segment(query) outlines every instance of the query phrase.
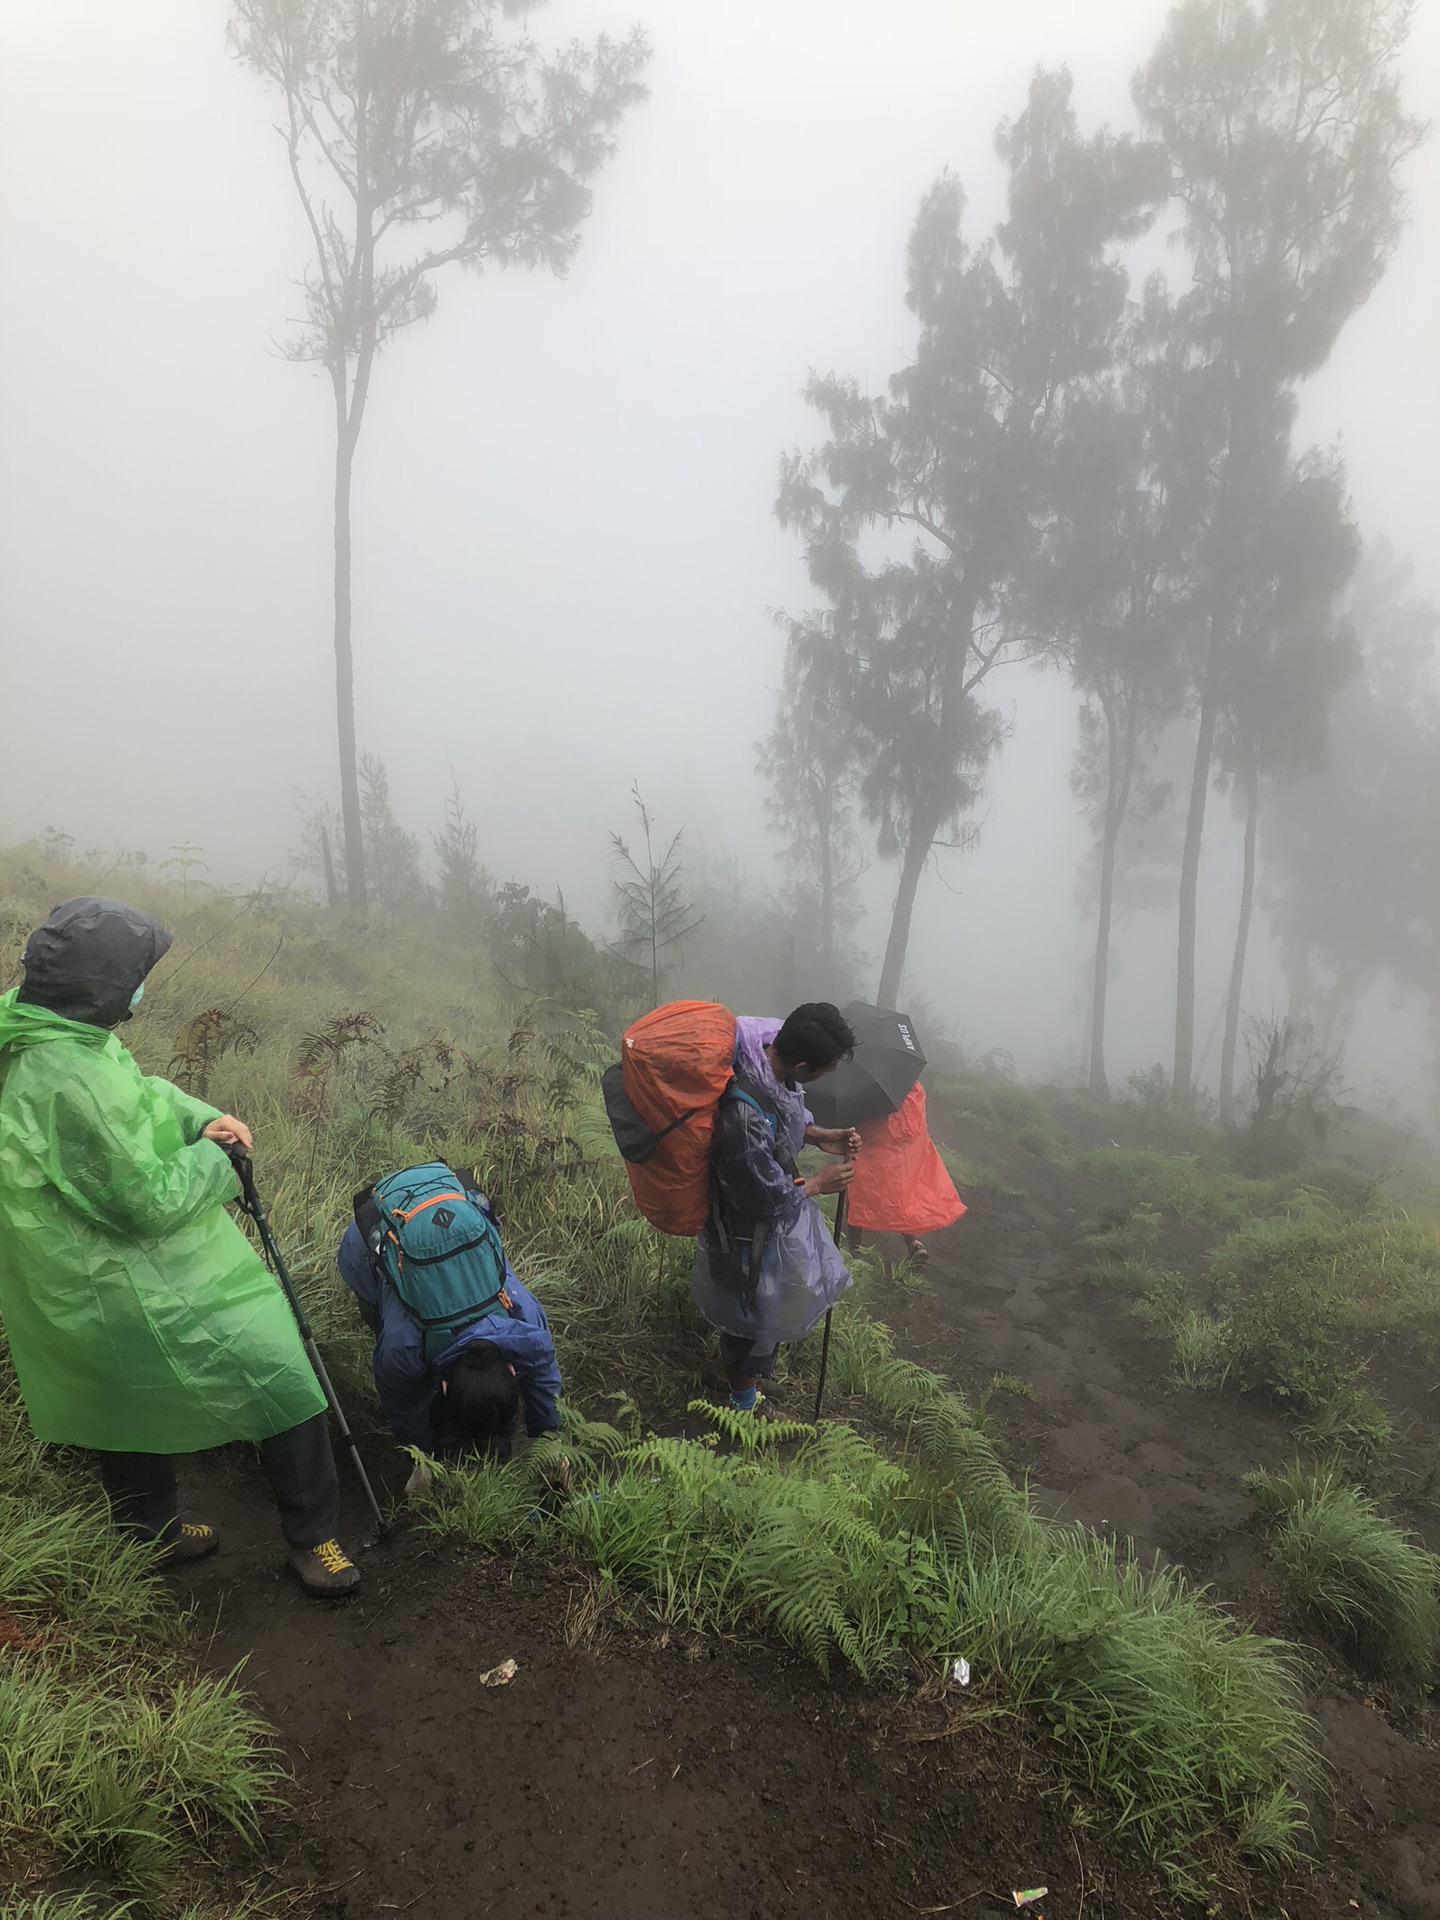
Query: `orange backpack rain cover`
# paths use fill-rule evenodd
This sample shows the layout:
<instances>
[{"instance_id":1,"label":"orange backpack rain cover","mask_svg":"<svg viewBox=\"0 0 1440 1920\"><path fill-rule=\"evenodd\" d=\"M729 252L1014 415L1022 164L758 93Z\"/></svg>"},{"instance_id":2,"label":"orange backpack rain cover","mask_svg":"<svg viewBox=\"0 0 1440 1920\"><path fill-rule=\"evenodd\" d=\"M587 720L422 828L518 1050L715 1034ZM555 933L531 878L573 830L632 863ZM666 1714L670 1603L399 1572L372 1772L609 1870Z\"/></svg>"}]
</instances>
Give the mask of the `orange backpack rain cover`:
<instances>
[{"instance_id":1,"label":"orange backpack rain cover","mask_svg":"<svg viewBox=\"0 0 1440 1920\"><path fill-rule=\"evenodd\" d=\"M732 1078L736 1038L736 1017L720 1004L680 1000L660 1007L629 1026L622 1040L623 1089L646 1125L659 1132L685 1116L660 1142L651 1158L642 1163L625 1162L636 1204L650 1223L665 1233L683 1237L700 1233L710 1214L710 1160L717 1106Z\"/></svg>"}]
</instances>

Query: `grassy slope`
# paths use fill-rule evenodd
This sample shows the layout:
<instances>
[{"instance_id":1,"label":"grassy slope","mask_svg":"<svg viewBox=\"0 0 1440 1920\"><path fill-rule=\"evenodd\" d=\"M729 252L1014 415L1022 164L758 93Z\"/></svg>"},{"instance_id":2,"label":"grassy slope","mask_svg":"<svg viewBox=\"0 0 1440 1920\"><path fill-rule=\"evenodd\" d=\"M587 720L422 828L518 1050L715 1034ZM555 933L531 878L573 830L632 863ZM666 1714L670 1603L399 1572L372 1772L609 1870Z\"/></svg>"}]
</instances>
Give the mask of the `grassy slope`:
<instances>
[{"instance_id":1,"label":"grassy slope","mask_svg":"<svg viewBox=\"0 0 1440 1920\"><path fill-rule=\"evenodd\" d=\"M841 1317L836 1382L868 1398L890 1427L880 1448L833 1424L778 1447L736 1448L737 1435L650 1441L647 1429L695 1425L686 1407L712 1364L688 1304L688 1247L656 1237L634 1214L599 1126L588 1065L603 1049L580 1021L558 1009L506 1001L485 958L425 930L345 932L302 903L279 896L181 901L136 880L44 872L33 860L0 859L0 980L28 929L63 892L115 889L161 913L178 937L126 1039L151 1071L170 1071L255 1127L257 1172L333 1363L351 1393L366 1393L365 1345L330 1264L359 1179L432 1153L480 1165L504 1213L511 1252L550 1310L578 1418L567 1440L576 1482L568 1499L540 1498L541 1448L527 1473L447 1475L437 1520L482 1538L506 1536L582 1559L661 1607L723 1621L757 1616L817 1658L875 1672L904 1653L978 1655L997 1703L1059 1740L1124 1823L1185 1880L1216 1852L1283 1859L1298 1843L1311 1743L1285 1651L1241 1631L1174 1572L1136 1567L1085 1532L1042 1525L1004 1475L967 1407L936 1378L892 1359L882 1326L853 1309ZM91 1810L74 1825L28 1834L38 1864L67 1850L104 1862L108 1828ZM989 1092L993 1116L1053 1150L1058 1132L1022 1090ZM39 1503L74 1534L84 1581L99 1591L105 1535L71 1526L57 1482ZM129 1622L116 1645L152 1691L179 1667L144 1667L147 1627ZM264 1737L249 1729L246 1761L264 1791ZM184 1851L173 1862L171 1906L183 1904ZM47 1711L70 1743L56 1699Z\"/></svg>"}]
</instances>

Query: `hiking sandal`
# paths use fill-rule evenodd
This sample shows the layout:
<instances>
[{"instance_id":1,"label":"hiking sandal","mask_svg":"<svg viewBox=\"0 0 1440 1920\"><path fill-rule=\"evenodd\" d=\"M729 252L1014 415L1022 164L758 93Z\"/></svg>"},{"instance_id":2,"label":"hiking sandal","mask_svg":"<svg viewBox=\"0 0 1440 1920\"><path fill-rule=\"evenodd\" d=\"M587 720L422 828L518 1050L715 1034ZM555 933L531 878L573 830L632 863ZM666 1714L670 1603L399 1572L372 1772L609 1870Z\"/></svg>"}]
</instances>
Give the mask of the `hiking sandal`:
<instances>
[{"instance_id":1,"label":"hiking sandal","mask_svg":"<svg viewBox=\"0 0 1440 1920\"><path fill-rule=\"evenodd\" d=\"M318 1597L336 1598L350 1595L360 1584L360 1571L349 1559L337 1540L331 1539L309 1548L291 1547L287 1554L287 1563L306 1591Z\"/></svg>"},{"instance_id":2,"label":"hiking sandal","mask_svg":"<svg viewBox=\"0 0 1440 1920\"><path fill-rule=\"evenodd\" d=\"M164 1543L161 1554L162 1565L189 1564L204 1560L214 1554L219 1549L220 1539L214 1529L202 1523L182 1522L174 1536Z\"/></svg>"}]
</instances>

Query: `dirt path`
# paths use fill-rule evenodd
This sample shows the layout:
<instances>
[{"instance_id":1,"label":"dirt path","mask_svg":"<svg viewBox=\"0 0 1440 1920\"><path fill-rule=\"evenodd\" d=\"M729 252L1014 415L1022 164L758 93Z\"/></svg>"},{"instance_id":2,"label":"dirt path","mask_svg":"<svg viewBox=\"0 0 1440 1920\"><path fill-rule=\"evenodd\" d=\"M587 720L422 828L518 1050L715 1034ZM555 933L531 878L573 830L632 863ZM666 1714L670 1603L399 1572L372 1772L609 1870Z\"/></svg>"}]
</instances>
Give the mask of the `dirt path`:
<instances>
[{"instance_id":1,"label":"dirt path","mask_svg":"<svg viewBox=\"0 0 1440 1920\"><path fill-rule=\"evenodd\" d=\"M1357 1913L1379 1920L1440 1920L1440 1767L1434 1711L1387 1703L1331 1657L1270 1568L1241 1481L1248 1470L1292 1462L1296 1444L1281 1420L1234 1394L1194 1392L1169 1379L1167 1355L1113 1296L1077 1277L1091 1258L1080 1237L1110 1197L1095 1182L1035 1157L979 1125L942 1110L933 1121L946 1143L999 1174L1014 1193L976 1191L966 1220L933 1239L925 1292L897 1292L884 1306L902 1351L956 1380L972 1395L985 1394L998 1371L1026 1380L1034 1398L996 1390L986 1403L1011 1472L1028 1476L1041 1510L1134 1541L1142 1556L1162 1552L1208 1584L1239 1618L1307 1644L1313 1674L1312 1701L1334 1770L1333 1795L1314 1809L1322 1859L1317 1873L1283 1895L1287 1920L1328 1920Z\"/></svg>"}]
</instances>

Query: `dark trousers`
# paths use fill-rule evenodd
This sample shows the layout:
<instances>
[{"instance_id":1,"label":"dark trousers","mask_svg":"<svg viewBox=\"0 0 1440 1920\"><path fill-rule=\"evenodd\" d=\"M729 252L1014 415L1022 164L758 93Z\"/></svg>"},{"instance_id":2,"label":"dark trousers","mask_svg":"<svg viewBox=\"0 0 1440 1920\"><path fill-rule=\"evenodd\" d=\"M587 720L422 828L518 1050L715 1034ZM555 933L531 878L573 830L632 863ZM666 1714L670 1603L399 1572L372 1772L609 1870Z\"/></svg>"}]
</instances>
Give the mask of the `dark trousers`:
<instances>
[{"instance_id":1,"label":"dark trousers","mask_svg":"<svg viewBox=\"0 0 1440 1920\"><path fill-rule=\"evenodd\" d=\"M719 1337L719 1349L722 1362L729 1375L742 1378L767 1378L773 1373L778 1357L778 1342L766 1347L753 1340L722 1332Z\"/></svg>"},{"instance_id":2,"label":"dark trousers","mask_svg":"<svg viewBox=\"0 0 1440 1920\"><path fill-rule=\"evenodd\" d=\"M278 1507L284 1537L291 1547L310 1548L336 1536L339 1516L339 1482L324 1412L260 1443L261 1459ZM168 1541L178 1532L177 1487L172 1456L126 1452L102 1452L97 1455L101 1480L110 1502L113 1518L121 1529L144 1538Z\"/></svg>"}]
</instances>

